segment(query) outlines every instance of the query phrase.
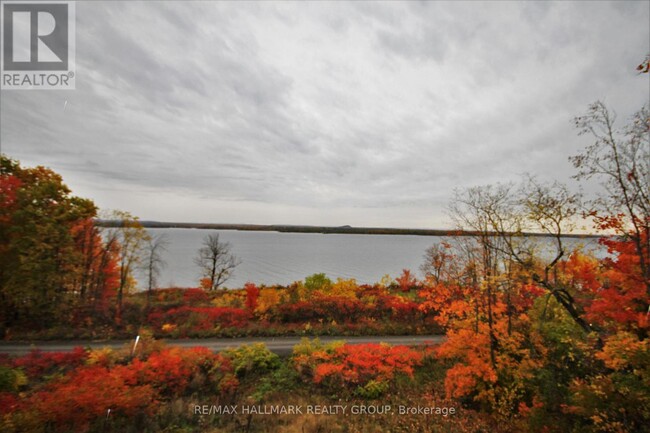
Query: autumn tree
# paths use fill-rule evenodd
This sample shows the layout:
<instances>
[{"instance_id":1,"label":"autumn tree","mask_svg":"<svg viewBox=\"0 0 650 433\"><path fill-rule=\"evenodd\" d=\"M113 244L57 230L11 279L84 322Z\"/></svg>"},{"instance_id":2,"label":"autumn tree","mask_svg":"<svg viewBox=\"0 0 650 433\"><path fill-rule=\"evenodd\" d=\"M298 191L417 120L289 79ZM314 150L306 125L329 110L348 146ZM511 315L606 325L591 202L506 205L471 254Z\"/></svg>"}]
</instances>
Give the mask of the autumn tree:
<instances>
[{"instance_id":1,"label":"autumn tree","mask_svg":"<svg viewBox=\"0 0 650 433\"><path fill-rule=\"evenodd\" d=\"M616 128L616 114L610 111L602 102L598 101L591 105L586 114L575 118L575 124L581 134L590 134L595 141L586 147L581 153L569 158L577 170L576 179L585 181L591 179L599 180L605 187L590 203L590 214L595 217L598 227L607 230L612 230L618 235L628 239L634 244L641 274L648 294L650 296L650 211L650 111L647 105L641 108L623 128Z\"/></svg>"},{"instance_id":2,"label":"autumn tree","mask_svg":"<svg viewBox=\"0 0 650 433\"><path fill-rule=\"evenodd\" d=\"M457 261L454 255L452 245L448 242L442 242L436 243L425 251L424 261L420 268L426 279L429 279L435 285L452 282L458 278L458 271Z\"/></svg>"},{"instance_id":3,"label":"autumn tree","mask_svg":"<svg viewBox=\"0 0 650 433\"><path fill-rule=\"evenodd\" d=\"M88 296L94 280L102 274L105 278L109 263L102 267L87 263L103 243L92 229L92 219L96 214L96 207L92 201L74 196L58 174L44 167L24 168L16 161L2 155L0 162L0 272L0 313L4 327L16 325L49 326L56 320L68 320L71 309L77 305L79 299ZM91 247L89 243L95 243L97 248ZM83 230L87 234L84 239Z\"/></svg>"},{"instance_id":4,"label":"autumn tree","mask_svg":"<svg viewBox=\"0 0 650 433\"><path fill-rule=\"evenodd\" d=\"M485 314L490 344L490 358L493 368L496 363L496 351L499 343L496 336L494 310L499 276L506 265L505 248L502 238L494 234L493 214L504 215L503 220L515 224L504 216L510 212L510 193L513 185L503 185L474 187L463 190L456 190L455 195L449 207L449 213L459 230L466 233L475 242L469 247L471 251L468 257L474 259L468 264L471 268L473 275L471 286L476 295L476 322L479 323L479 305L485 305ZM519 227L513 226L512 232L520 231Z\"/></svg>"},{"instance_id":5,"label":"autumn tree","mask_svg":"<svg viewBox=\"0 0 650 433\"><path fill-rule=\"evenodd\" d=\"M407 292L416 287L418 283L416 278L409 269L403 269L401 274L395 280L399 287L402 292Z\"/></svg>"},{"instance_id":6,"label":"autumn tree","mask_svg":"<svg viewBox=\"0 0 650 433\"><path fill-rule=\"evenodd\" d=\"M647 367L650 354L648 339L650 327L650 248L649 242L650 210L650 112L647 105L633 115L628 124L621 128L616 126L616 115L600 101L590 106L586 114L575 119L575 123L581 134L590 135L594 141L570 159L578 171L575 178L581 181L597 180L602 187L588 203L587 215L593 217L597 228L606 235L599 241L607 248L608 256L598 261L569 259L564 267L563 272L591 295L585 303L586 318L600 327L601 338L594 356L598 362L591 361L594 366L590 373L571 381L569 397L566 411L581 425L592 431L645 431L650 422L650 384ZM647 60L640 68L641 72L647 72Z\"/></svg>"},{"instance_id":7,"label":"autumn tree","mask_svg":"<svg viewBox=\"0 0 650 433\"><path fill-rule=\"evenodd\" d=\"M110 227L106 228L105 233L106 242L111 243L115 242L119 247L119 284L117 288L115 319L116 323L120 326L122 313L124 295L134 288L135 284L133 277L133 273L143 262L144 248L150 238L146 230L140 223L138 218L127 212L115 210L110 214Z\"/></svg>"},{"instance_id":8,"label":"autumn tree","mask_svg":"<svg viewBox=\"0 0 650 433\"><path fill-rule=\"evenodd\" d=\"M204 286L210 290L215 290L222 286L232 275L235 269L241 262L231 251L232 247L230 243L220 241L218 232L217 234L210 234L205 237L203 241L203 245L199 250L195 260L196 265L200 268L204 283Z\"/></svg>"},{"instance_id":9,"label":"autumn tree","mask_svg":"<svg viewBox=\"0 0 650 433\"><path fill-rule=\"evenodd\" d=\"M147 281L147 299L146 304L148 309L150 304L151 296L153 289L157 285L157 281L163 268L166 266L166 262L163 257L163 254L166 250L169 244L168 236L164 233L151 235L145 240L143 249L144 249L143 255L142 268L146 275Z\"/></svg>"},{"instance_id":10,"label":"autumn tree","mask_svg":"<svg viewBox=\"0 0 650 433\"><path fill-rule=\"evenodd\" d=\"M649 423L647 370L649 352L650 305L648 244L650 163L650 119L647 107L638 112L626 128L614 128L615 117L600 103L595 103L588 114L575 120L578 127L595 138L595 142L571 160L578 170L577 180L598 179L603 187L587 205L588 213L584 213L583 197L557 182L545 183L529 176L519 184L486 185L457 191L449 210L461 234L449 247L429 249L423 268L428 286L420 291L421 311L435 311L434 319L447 329L447 338L436 350L437 356L454 362L446 372L445 387L448 397L462 398L465 403L475 402L499 416L510 419L517 413L536 431L640 431ZM607 250L608 256L601 259L568 244L566 236L573 233L586 214L594 217L597 229L605 234L599 241Z\"/></svg>"},{"instance_id":11,"label":"autumn tree","mask_svg":"<svg viewBox=\"0 0 650 433\"><path fill-rule=\"evenodd\" d=\"M252 312L256 310L258 302L258 298L260 293L260 289L253 283L247 282L244 287L245 288L246 296L245 304L246 308Z\"/></svg>"},{"instance_id":12,"label":"autumn tree","mask_svg":"<svg viewBox=\"0 0 650 433\"><path fill-rule=\"evenodd\" d=\"M587 333L593 332L595 328L585 320L583 307L575 298L575 291L560 278L557 272L557 265L562 258L567 256L567 251L564 236L574 230L581 206L581 198L579 194L570 192L566 186L556 182L549 185L540 183L531 177L524 187L521 203L529 221L533 228L547 235L552 241L553 247L551 256L545 261L543 255L539 254L536 258L543 268L542 272L533 272L532 277L535 282L549 291L550 295L554 297L576 323ZM532 263L527 263L528 257L523 258L515 250L511 249L513 256L521 263L531 268Z\"/></svg>"},{"instance_id":13,"label":"autumn tree","mask_svg":"<svg viewBox=\"0 0 650 433\"><path fill-rule=\"evenodd\" d=\"M80 254L76 276L75 290L78 295L78 316L89 318L96 318L101 313L105 313L108 308L108 302L115 295L119 282L119 269L118 265L119 247L116 239L112 238L104 239L101 234L101 230L96 224L94 219L89 218L80 221L72 227L72 232L75 242Z\"/></svg>"},{"instance_id":14,"label":"autumn tree","mask_svg":"<svg viewBox=\"0 0 650 433\"><path fill-rule=\"evenodd\" d=\"M518 188L513 184L472 188L465 193L466 197L459 202L474 212L474 223L470 227L479 241L484 270L490 263L493 268L488 270L489 275L496 275L500 270L506 273L506 281L510 281L514 270L525 273L537 284L546 289L560 304L580 327L588 333L595 329L584 319L584 312L571 290L557 276L557 266L561 259L568 256L564 236L574 230L581 206L581 198L579 194L570 192L566 186L556 182L548 184L539 182L533 177L526 177ZM468 214L463 214L456 203L456 213L461 221L470 222ZM544 238L528 236L530 232L545 234Z\"/></svg>"},{"instance_id":15,"label":"autumn tree","mask_svg":"<svg viewBox=\"0 0 650 433\"><path fill-rule=\"evenodd\" d=\"M436 318L447 327L447 341L439 348L440 357L456 359L458 363L447 372L446 388L449 395L459 397L471 395L506 417L526 395L523 379L531 377L543 361L538 355L544 351L532 328L530 309L545 294L556 301L567 315L588 334L593 330L585 318L585 311L575 295L579 288L571 286L558 272L558 266L568 254L563 236L574 229L575 218L579 211L579 197L558 183L546 184L527 177L520 185L510 184L487 185L457 191L449 211L462 235L445 254L454 258L458 269L456 280L437 285L434 292L424 294L423 308L431 307L441 309ZM441 265L440 251L436 251L433 264ZM532 231L546 236L532 236Z\"/></svg>"}]
</instances>

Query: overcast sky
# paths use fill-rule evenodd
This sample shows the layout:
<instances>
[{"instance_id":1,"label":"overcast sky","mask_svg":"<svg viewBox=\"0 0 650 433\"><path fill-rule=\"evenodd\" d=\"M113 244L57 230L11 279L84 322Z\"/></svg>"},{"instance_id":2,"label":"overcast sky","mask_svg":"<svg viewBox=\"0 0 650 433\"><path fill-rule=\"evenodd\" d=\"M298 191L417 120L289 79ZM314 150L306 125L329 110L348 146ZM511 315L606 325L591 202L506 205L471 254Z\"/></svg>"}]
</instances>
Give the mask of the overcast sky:
<instances>
[{"instance_id":1,"label":"overcast sky","mask_svg":"<svg viewBox=\"0 0 650 433\"><path fill-rule=\"evenodd\" d=\"M1 91L1 151L28 166L47 165L62 175L75 194L93 199L101 208L127 210L145 220L234 223L339 225L440 228L450 226L444 211L454 188L514 180L525 171L546 179L568 181L574 170L567 159L585 146L587 138L578 137L571 121L597 99L603 100L623 121L649 100L649 76L636 74L635 68L650 50L650 2L570 2L284 3L170 2L76 3L76 91Z\"/></svg>"}]
</instances>

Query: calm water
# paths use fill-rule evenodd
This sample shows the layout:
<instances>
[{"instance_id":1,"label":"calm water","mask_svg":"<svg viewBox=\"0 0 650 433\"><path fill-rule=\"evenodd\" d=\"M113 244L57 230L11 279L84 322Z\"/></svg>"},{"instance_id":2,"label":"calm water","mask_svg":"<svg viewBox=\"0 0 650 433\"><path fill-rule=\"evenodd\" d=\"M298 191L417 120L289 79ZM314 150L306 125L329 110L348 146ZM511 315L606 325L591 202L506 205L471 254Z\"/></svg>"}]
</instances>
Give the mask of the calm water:
<instances>
[{"instance_id":1,"label":"calm water","mask_svg":"<svg viewBox=\"0 0 650 433\"><path fill-rule=\"evenodd\" d=\"M225 285L232 288L242 287L248 280L257 284L288 284L315 273L324 273L333 280L337 278L354 278L359 283L376 283L386 274L396 277L406 268L420 275L419 269L427 248L448 238L423 236L326 234L315 234L193 229L148 229L151 234L165 233L170 242L164 255L167 265L159 279L159 287L197 287L201 272L194 262L197 251L201 246L204 237L211 233L218 233L221 241L231 242L233 253L243 261L235 270L234 274ZM580 243L595 244L595 240L579 240L567 239L568 243ZM144 286L144 276L140 275L140 287Z\"/></svg>"}]
</instances>

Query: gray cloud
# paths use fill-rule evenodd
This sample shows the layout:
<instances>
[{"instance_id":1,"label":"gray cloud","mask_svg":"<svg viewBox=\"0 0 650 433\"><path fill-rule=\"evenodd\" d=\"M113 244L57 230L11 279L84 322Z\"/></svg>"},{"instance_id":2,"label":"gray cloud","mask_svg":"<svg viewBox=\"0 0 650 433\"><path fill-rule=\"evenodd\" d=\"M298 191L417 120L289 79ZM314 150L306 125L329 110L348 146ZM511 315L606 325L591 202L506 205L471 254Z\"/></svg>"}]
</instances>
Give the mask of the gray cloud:
<instances>
[{"instance_id":1,"label":"gray cloud","mask_svg":"<svg viewBox=\"0 0 650 433\"><path fill-rule=\"evenodd\" d=\"M586 144L573 128L570 121L596 99L606 100L623 120L647 101L648 78L635 75L634 68L648 51L649 4L642 2L587 2L267 3L184 2L82 3L77 4L77 89L73 91L1 91L2 151L28 165L45 164L60 172L76 193L94 198L101 207L126 209L146 219L231 222L438 227L448 225L443 210L454 188L514 179L525 171L567 182L573 170L566 159Z\"/></svg>"}]
</instances>

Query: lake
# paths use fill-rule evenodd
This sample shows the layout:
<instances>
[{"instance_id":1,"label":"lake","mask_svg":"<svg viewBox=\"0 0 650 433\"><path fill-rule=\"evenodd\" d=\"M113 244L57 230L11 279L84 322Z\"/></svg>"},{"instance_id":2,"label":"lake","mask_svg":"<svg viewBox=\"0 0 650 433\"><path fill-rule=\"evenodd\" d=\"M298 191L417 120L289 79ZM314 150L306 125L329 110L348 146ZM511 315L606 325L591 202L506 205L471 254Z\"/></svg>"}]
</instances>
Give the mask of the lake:
<instances>
[{"instance_id":1,"label":"lake","mask_svg":"<svg viewBox=\"0 0 650 433\"><path fill-rule=\"evenodd\" d=\"M158 280L160 287L195 287L199 286L200 270L193 261L206 235L218 232L221 241L229 242L232 246L232 251L241 261L231 278L225 283L225 287L236 288L241 287L247 282L269 285L276 284L286 285L315 273L325 273L330 279L343 278L355 278L359 284L378 282L386 273L396 278L405 268L421 276L419 269L427 247L451 238L434 236L330 234L304 233L288 233L257 231L211 230L179 228L149 228L149 232L154 235L163 233L167 236L169 244L163 256L167 264ZM569 244L584 244L594 249L598 241L593 239L566 239ZM145 287L143 275L137 275L141 288Z\"/></svg>"}]
</instances>

